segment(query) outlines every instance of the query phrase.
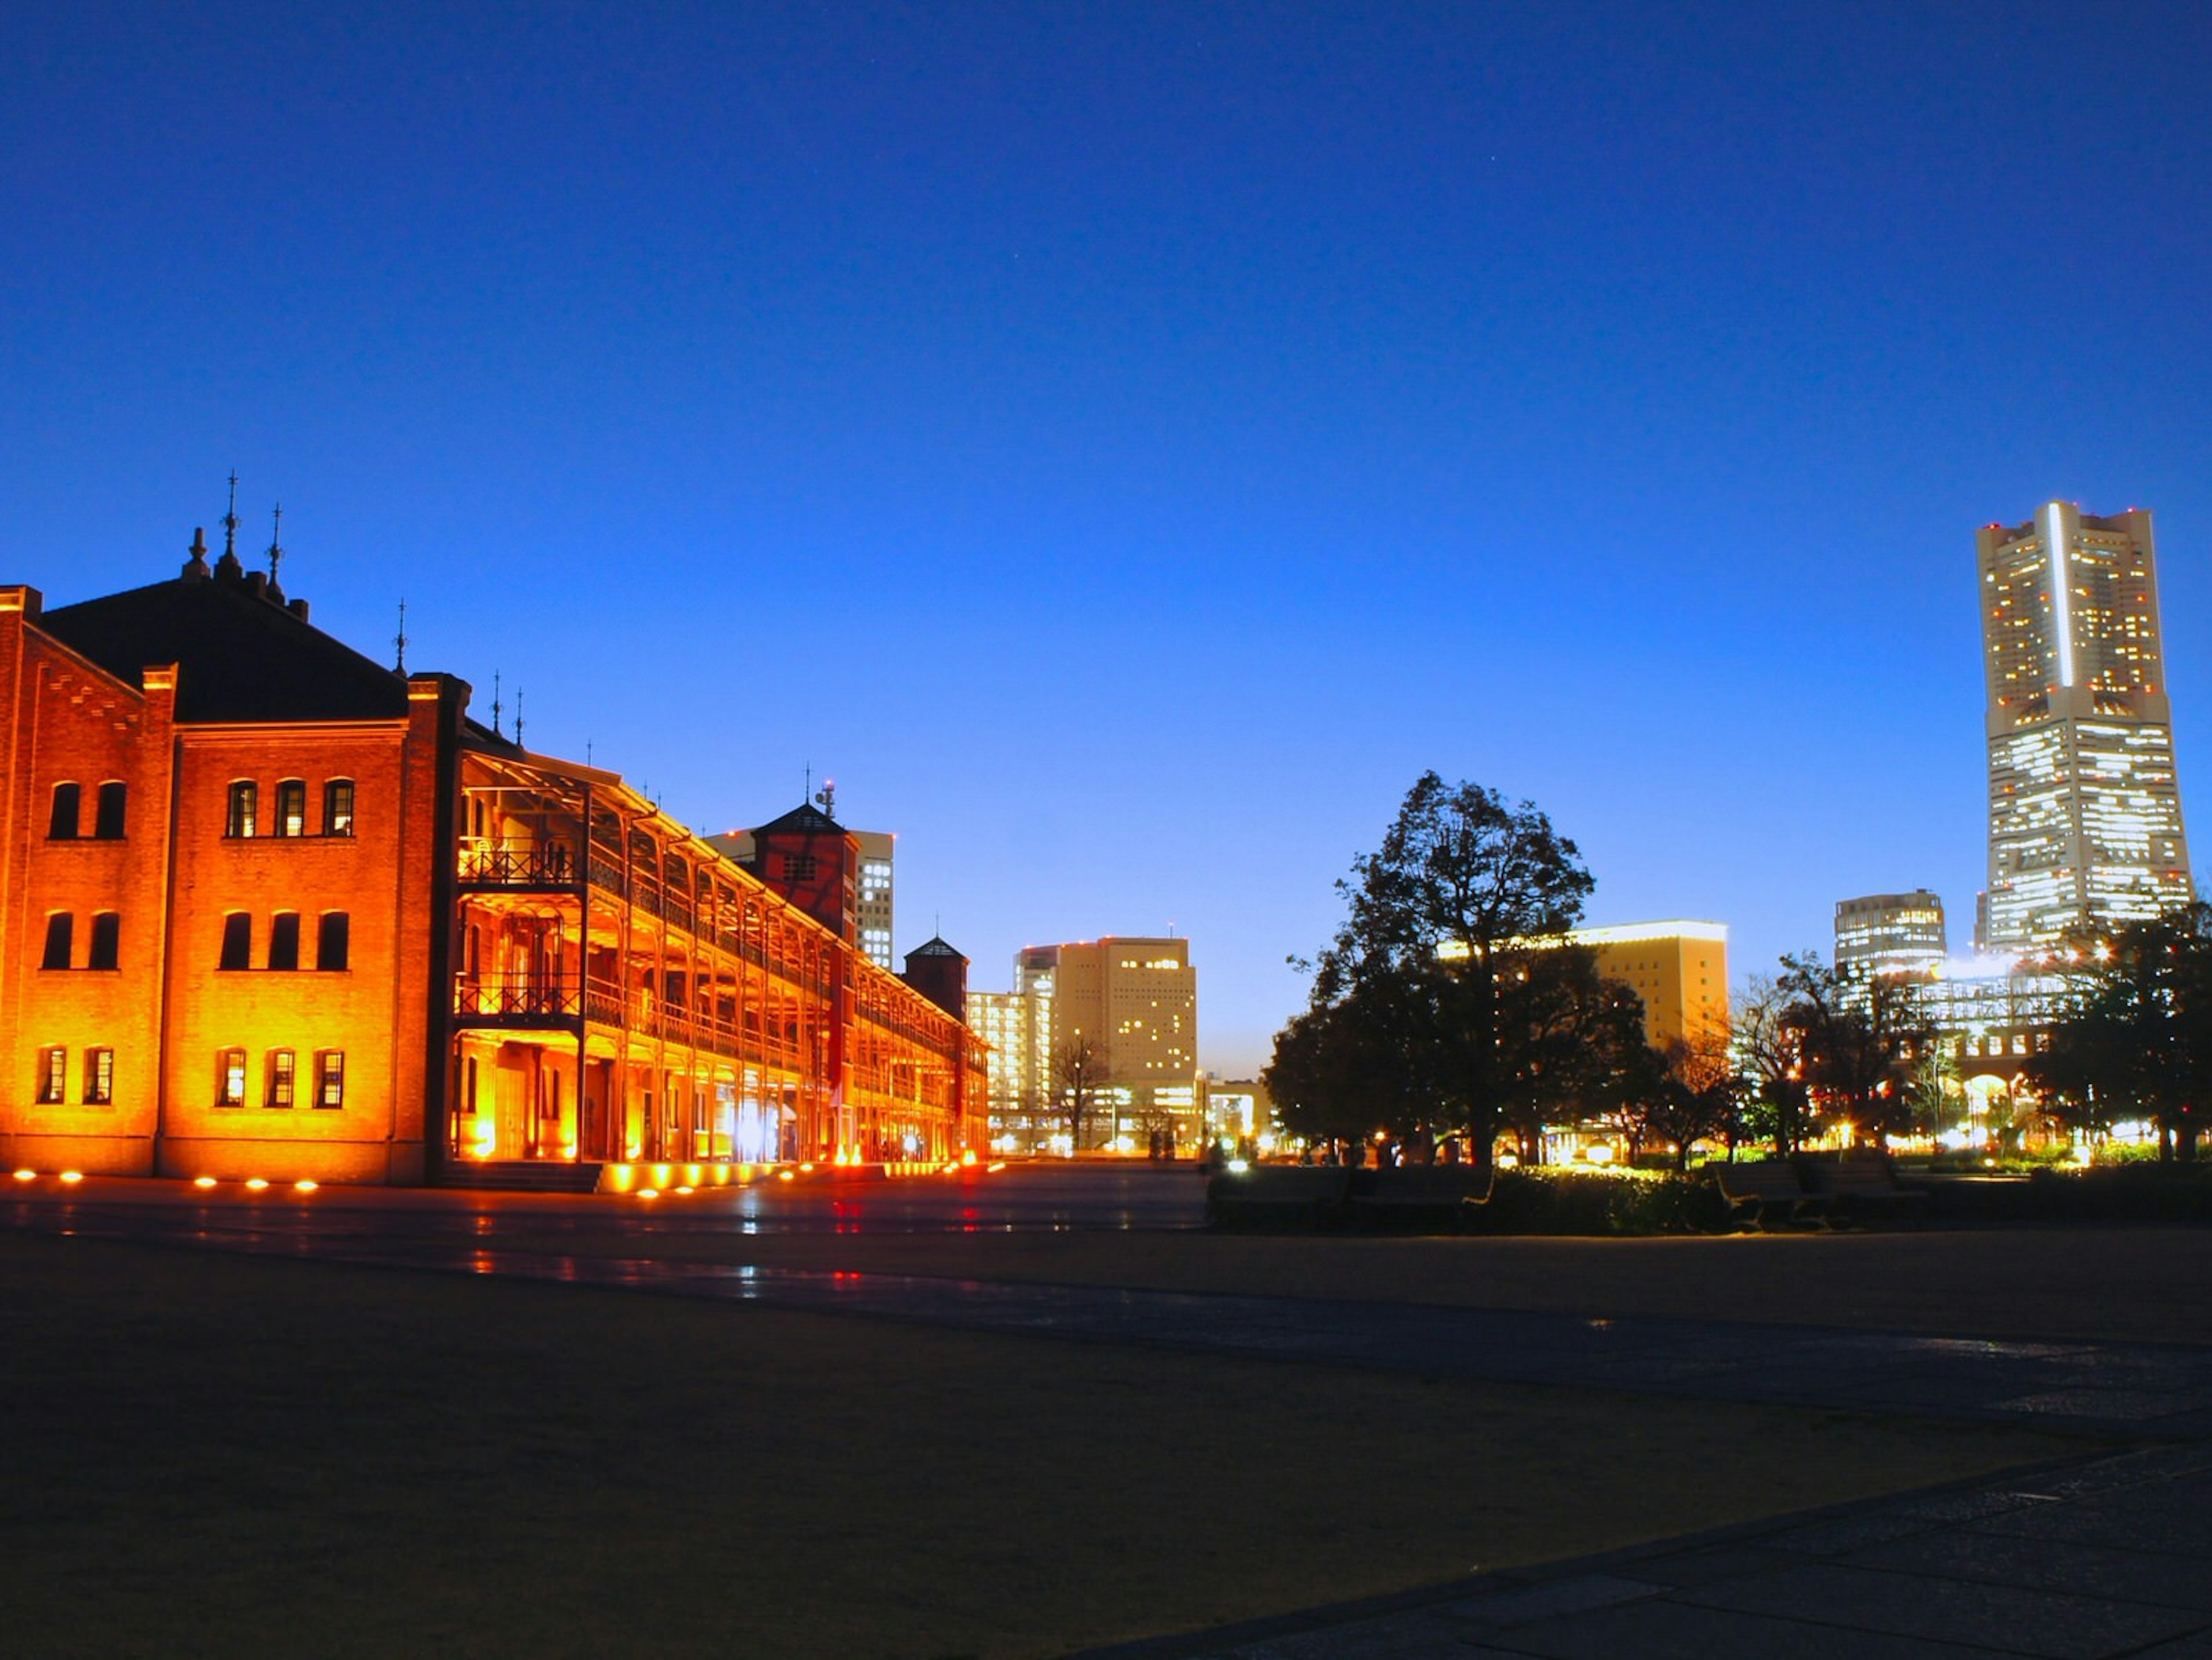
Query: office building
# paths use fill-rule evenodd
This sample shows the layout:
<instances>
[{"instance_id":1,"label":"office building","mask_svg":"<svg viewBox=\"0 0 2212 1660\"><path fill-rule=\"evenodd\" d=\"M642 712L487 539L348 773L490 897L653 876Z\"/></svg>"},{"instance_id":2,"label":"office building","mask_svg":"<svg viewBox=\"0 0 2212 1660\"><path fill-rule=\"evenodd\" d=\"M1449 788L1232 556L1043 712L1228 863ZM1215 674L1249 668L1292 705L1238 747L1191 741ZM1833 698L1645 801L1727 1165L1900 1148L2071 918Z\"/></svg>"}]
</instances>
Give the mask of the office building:
<instances>
[{"instance_id":1,"label":"office building","mask_svg":"<svg viewBox=\"0 0 2212 1660\"><path fill-rule=\"evenodd\" d=\"M773 867L763 876L736 865L611 772L541 754L470 716L470 686L453 676L383 667L310 625L307 606L227 551L212 565L198 535L180 577L48 611L35 588L0 587L0 705L9 757L0 777L0 1158L36 1170L354 1182L502 1181L587 1187L635 1164L679 1165L712 1181L744 1160L943 1158L982 1145L986 1085L981 1048L960 1019L964 959L936 940L891 975L857 949L860 842L809 807L756 834Z\"/></svg>"},{"instance_id":2,"label":"office building","mask_svg":"<svg viewBox=\"0 0 2212 1660\"><path fill-rule=\"evenodd\" d=\"M1086 1131L1086 1146L1123 1142L1142 1151L1153 1132L1167 1132L1178 1146L1189 1146L1199 1138L1202 1116L1196 1060L1196 973L1183 938L1109 938L1025 948L1016 957L1016 989L1050 993L1050 1053L1057 1057L1072 1040L1085 1039L1093 1047L1103 1080L1097 1128Z\"/></svg>"},{"instance_id":3,"label":"office building","mask_svg":"<svg viewBox=\"0 0 2212 1660\"><path fill-rule=\"evenodd\" d=\"M1985 526L1977 533L1986 675L1990 807L1988 885L1978 914L1978 946L2012 957L2034 954L2078 932L2093 932L2155 915L2194 897L2174 766L2170 708L2162 654L2151 514L2140 508L2104 518L2054 501L2022 525Z\"/></svg>"},{"instance_id":4,"label":"office building","mask_svg":"<svg viewBox=\"0 0 2212 1660\"><path fill-rule=\"evenodd\" d=\"M1033 988L1005 992L970 992L967 1006L967 1024L988 1046L990 1146L1003 1152L1028 1153L1045 1149L1066 1125L1055 1106L1050 1062L1052 997L1050 990Z\"/></svg>"},{"instance_id":5,"label":"office building","mask_svg":"<svg viewBox=\"0 0 2212 1660\"><path fill-rule=\"evenodd\" d=\"M1945 918L1940 897L1923 888L1904 893L1869 895L1838 902L1835 912L1834 963L1839 971L1863 976L1906 975L1923 977L1936 971L1947 956Z\"/></svg>"}]
</instances>

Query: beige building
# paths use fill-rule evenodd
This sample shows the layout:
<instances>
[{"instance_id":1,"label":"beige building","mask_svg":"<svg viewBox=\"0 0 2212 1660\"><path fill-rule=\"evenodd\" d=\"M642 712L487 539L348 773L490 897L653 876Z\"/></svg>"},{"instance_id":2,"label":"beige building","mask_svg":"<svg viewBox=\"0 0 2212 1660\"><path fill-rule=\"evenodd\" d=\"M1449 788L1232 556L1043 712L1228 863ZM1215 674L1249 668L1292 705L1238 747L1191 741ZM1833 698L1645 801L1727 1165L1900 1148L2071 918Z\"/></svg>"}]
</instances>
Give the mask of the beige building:
<instances>
[{"instance_id":1,"label":"beige building","mask_svg":"<svg viewBox=\"0 0 2212 1660\"><path fill-rule=\"evenodd\" d=\"M2166 674L2163 666L2151 515L2143 509L2102 518L2052 501L2023 525L1985 526L1977 533L1987 690L1990 820L1988 884L1978 926L1978 947L2015 956L2051 946L2075 931L2149 917L2193 897L2174 763Z\"/></svg>"},{"instance_id":2,"label":"beige building","mask_svg":"<svg viewBox=\"0 0 2212 1660\"><path fill-rule=\"evenodd\" d=\"M1051 996L1050 1049L1054 1055L1079 1034L1098 1050L1103 1079L1098 1127L1085 1140L1101 1145L1122 1138L1141 1152L1152 1129L1171 1129L1178 1144L1188 1146L1200 1137L1202 1113L1196 1061L1196 976L1183 938L1103 938L1097 940L1024 948L1016 959L1016 991L1046 992Z\"/></svg>"},{"instance_id":3,"label":"beige building","mask_svg":"<svg viewBox=\"0 0 2212 1660\"><path fill-rule=\"evenodd\" d=\"M1834 964L1839 971L1864 976L1929 976L1938 970L1947 956L1945 916L1940 897L1924 889L1905 893L1869 895L1838 902L1835 915Z\"/></svg>"},{"instance_id":4,"label":"beige building","mask_svg":"<svg viewBox=\"0 0 2212 1660\"><path fill-rule=\"evenodd\" d=\"M1629 985L1644 1001L1646 1040L1655 1045L1725 1031L1729 1019L1726 925L1704 921L1671 920L1647 923L1585 927L1572 932L1572 941L1595 948L1600 973Z\"/></svg>"}]
</instances>

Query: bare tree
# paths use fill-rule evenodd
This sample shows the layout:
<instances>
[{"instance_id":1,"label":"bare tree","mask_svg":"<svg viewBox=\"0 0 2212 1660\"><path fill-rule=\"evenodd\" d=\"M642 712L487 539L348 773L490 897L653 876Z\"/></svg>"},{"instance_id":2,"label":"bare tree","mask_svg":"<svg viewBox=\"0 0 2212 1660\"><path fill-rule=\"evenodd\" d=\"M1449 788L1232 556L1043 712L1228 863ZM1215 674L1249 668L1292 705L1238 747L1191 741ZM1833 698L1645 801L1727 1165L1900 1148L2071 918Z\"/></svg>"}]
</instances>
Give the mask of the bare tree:
<instances>
[{"instance_id":1,"label":"bare tree","mask_svg":"<svg viewBox=\"0 0 2212 1660\"><path fill-rule=\"evenodd\" d=\"M1073 1033L1054 1049L1052 1071L1055 1093L1070 1138L1071 1152L1081 1151L1085 1127L1097 1098L1107 1081L1103 1053L1080 1031Z\"/></svg>"},{"instance_id":2,"label":"bare tree","mask_svg":"<svg viewBox=\"0 0 2212 1660\"><path fill-rule=\"evenodd\" d=\"M1754 975L1736 998L1731 1036L1738 1063L1751 1085L1755 1133L1771 1142L1776 1154L1785 1158L1794 1152L1808 1131L1810 1104L1802 1031L1793 1018L1797 998L1773 976Z\"/></svg>"}]
</instances>

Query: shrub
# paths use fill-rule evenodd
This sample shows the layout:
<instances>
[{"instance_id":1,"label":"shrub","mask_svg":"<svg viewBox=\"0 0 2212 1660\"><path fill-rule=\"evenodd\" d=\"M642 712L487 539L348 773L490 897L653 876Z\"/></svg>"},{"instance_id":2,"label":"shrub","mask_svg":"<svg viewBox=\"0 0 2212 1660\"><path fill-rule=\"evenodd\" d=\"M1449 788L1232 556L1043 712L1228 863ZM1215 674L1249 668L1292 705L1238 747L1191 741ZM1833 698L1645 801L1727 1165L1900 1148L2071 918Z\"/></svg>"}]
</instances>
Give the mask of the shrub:
<instances>
[{"instance_id":1,"label":"shrub","mask_svg":"<svg viewBox=\"0 0 2212 1660\"><path fill-rule=\"evenodd\" d=\"M1725 1225L1724 1208L1710 1178L1685 1179L1638 1171L1607 1171L1522 1167L1498 1172L1489 1202L1479 1210L1473 1227L1483 1233L1601 1236L1640 1235L1717 1231Z\"/></svg>"}]
</instances>

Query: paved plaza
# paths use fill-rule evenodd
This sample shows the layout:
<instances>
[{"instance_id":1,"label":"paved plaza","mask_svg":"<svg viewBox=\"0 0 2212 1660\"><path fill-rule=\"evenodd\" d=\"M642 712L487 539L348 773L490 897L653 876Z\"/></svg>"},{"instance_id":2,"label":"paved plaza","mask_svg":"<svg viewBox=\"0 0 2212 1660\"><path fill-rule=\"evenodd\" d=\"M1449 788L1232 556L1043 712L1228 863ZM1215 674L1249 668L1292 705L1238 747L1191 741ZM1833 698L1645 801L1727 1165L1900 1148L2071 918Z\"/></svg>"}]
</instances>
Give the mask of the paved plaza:
<instances>
[{"instance_id":1,"label":"paved plaza","mask_svg":"<svg viewBox=\"0 0 2212 1660\"><path fill-rule=\"evenodd\" d=\"M1014 1170L962 1179L771 1183L663 1202L461 1194L203 1192L169 1183L21 1183L0 1203L0 1220L21 1231L428 1273L559 1283L927 1327L1437 1377L2053 1430L2080 1438L2077 1456L1960 1486L1761 1522L1582 1561L1486 1574L1393 1597L1096 1651L1117 1657L1412 1660L1449 1655L2212 1656L2212 1346L2043 1334L1990 1335L1963 1310L1956 1335L1838 1324L1361 1298L860 1269L802 1260L817 1247L869 1240L974 1237L973 1264L1045 1235L1194 1235L1200 1189L1186 1173ZM2022 1233L2026 1247L2048 1251L2066 1242ZM2131 1241L2111 1231L2089 1245L2125 1250ZM1828 1249L1831 1242L1774 1242L1771 1249Z\"/></svg>"}]
</instances>

